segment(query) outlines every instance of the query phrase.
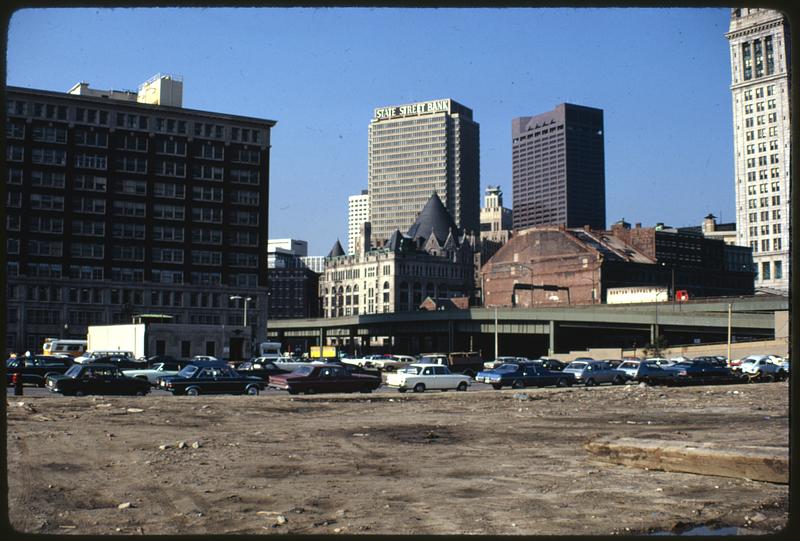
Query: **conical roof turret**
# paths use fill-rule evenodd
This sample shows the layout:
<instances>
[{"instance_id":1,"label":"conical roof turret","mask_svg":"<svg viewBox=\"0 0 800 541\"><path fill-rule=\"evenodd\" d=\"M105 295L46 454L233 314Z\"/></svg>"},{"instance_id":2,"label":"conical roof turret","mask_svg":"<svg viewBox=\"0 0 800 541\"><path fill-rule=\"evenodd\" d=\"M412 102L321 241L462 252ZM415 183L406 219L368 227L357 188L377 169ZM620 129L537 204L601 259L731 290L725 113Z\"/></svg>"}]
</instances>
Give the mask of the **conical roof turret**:
<instances>
[{"instance_id":1,"label":"conical roof turret","mask_svg":"<svg viewBox=\"0 0 800 541\"><path fill-rule=\"evenodd\" d=\"M338 238L336 242L327 256L328 258L335 257L344 256L345 253L341 244Z\"/></svg>"},{"instance_id":2,"label":"conical roof turret","mask_svg":"<svg viewBox=\"0 0 800 541\"><path fill-rule=\"evenodd\" d=\"M413 239L421 238L425 239L429 238L431 234L435 235L440 245L444 244L450 234L457 235L457 227L450 214L447 210L435 191L418 216L416 220L407 232L407 236Z\"/></svg>"}]
</instances>

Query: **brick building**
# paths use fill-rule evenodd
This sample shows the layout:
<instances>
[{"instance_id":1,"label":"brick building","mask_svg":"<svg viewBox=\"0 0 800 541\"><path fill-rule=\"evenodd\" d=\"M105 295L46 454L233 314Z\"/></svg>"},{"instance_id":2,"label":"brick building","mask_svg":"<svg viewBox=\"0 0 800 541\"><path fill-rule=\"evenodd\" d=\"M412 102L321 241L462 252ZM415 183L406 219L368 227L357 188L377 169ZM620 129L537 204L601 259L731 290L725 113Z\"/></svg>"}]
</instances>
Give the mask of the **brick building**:
<instances>
[{"instance_id":1,"label":"brick building","mask_svg":"<svg viewBox=\"0 0 800 541\"><path fill-rule=\"evenodd\" d=\"M654 228L630 228L629 224L617 222L610 231L556 227L538 227L521 230L482 268L481 276L486 306L516 306L527 307L539 305L604 303L608 288L643 286L665 287L672 294L677 290L687 290L691 298L697 297L753 294L753 276L751 272L726 270L725 244L721 241Z\"/></svg>"},{"instance_id":2,"label":"brick building","mask_svg":"<svg viewBox=\"0 0 800 541\"><path fill-rule=\"evenodd\" d=\"M6 86L6 256L7 262L6 349L39 351L45 337L86 338L88 325L130 323L133 314L165 314L182 323L242 327L242 304L230 297L251 297L248 318L256 339L266 338L267 249L265 236L268 207L270 133L275 121L183 108L181 88L173 76L159 76L142 85L139 93L92 90L82 82L66 93ZM216 343L216 355L234 346ZM207 354L208 349L190 353Z\"/></svg>"}]
</instances>

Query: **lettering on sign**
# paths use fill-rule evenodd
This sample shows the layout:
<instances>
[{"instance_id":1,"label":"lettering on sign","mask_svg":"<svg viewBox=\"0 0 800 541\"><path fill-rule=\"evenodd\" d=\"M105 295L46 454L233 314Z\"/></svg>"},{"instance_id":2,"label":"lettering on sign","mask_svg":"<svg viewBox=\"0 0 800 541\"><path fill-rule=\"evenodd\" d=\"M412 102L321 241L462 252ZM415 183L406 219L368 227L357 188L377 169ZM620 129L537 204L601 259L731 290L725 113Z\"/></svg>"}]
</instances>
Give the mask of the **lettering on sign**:
<instances>
[{"instance_id":1,"label":"lettering on sign","mask_svg":"<svg viewBox=\"0 0 800 541\"><path fill-rule=\"evenodd\" d=\"M450 112L450 99L443 100L435 100L392 107L375 108L374 113L374 118L383 120L398 117L415 116L440 112Z\"/></svg>"}]
</instances>

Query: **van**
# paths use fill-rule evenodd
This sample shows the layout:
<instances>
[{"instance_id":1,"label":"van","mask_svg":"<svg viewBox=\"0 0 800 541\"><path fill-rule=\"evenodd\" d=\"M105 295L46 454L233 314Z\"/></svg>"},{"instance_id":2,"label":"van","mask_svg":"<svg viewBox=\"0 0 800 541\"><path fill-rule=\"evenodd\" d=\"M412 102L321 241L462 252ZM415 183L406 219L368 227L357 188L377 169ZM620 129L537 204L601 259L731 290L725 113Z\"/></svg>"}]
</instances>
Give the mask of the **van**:
<instances>
[{"instance_id":1,"label":"van","mask_svg":"<svg viewBox=\"0 0 800 541\"><path fill-rule=\"evenodd\" d=\"M87 340L57 339L48 339L43 346L43 355L67 355L71 357L76 357L80 356L86 351L87 345Z\"/></svg>"},{"instance_id":2,"label":"van","mask_svg":"<svg viewBox=\"0 0 800 541\"><path fill-rule=\"evenodd\" d=\"M262 342L259 346L259 357L265 357L273 361L277 360L282 358L281 347L281 342Z\"/></svg>"}]
</instances>

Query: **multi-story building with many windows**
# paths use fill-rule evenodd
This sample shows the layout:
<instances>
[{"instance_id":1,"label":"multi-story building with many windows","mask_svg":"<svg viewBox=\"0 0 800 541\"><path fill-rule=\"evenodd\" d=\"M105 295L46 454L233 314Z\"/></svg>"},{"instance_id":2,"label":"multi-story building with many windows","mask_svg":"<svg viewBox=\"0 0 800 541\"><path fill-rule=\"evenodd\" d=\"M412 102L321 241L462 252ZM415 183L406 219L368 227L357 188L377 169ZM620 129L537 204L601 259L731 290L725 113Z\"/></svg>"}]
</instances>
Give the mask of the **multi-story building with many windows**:
<instances>
[{"instance_id":1,"label":"multi-story building with many windows","mask_svg":"<svg viewBox=\"0 0 800 541\"><path fill-rule=\"evenodd\" d=\"M472 110L449 98L403 105L376 108L369 126L368 171L368 187L373 246L385 242L396 229L403 231L410 227L433 193L437 193L457 226L470 233L477 234L479 227L480 183L479 160L479 124L473 120Z\"/></svg>"},{"instance_id":2,"label":"multi-story building with many windows","mask_svg":"<svg viewBox=\"0 0 800 541\"><path fill-rule=\"evenodd\" d=\"M142 86L148 103L138 101L133 93L90 92L84 82L65 93L14 87L6 87L6 163L7 311L6 342L8 351L39 351L45 337L86 338L88 325L129 323L136 314L165 314L177 323L227 326L230 333L243 324L243 306L230 296L250 297L248 320L257 339L266 337L267 245L266 241L270 133L275 121L188 109L163 103L180 103L179 89L161 77ZM216 354L225 354L224 332ZM163 90L169 99L157 99ZM190 354L207 354L208 348ZM148 86L156 86L155 97Z\"/></svg>"},{"instance_id":3,"label":"multi-story building with many windows","mask_svg":"<svg viewBox=\"0 0 800 541\"><path fill-rule=\"evenodd\" d=\"M559 105L552 111L535 116L515 118L512 122L512 165L513 227L519 229L533 226L562 224L568 227L582 227L586 225L599 230L605 228L605 194L603 110L565 103Z\"/></svg>"},{"instance_id":4,"label":"multi-story building with many windows","mask_svg":"<svg viewBox=\"0 0 800 541\"><path fill-rule=\"evenodd\" d=\"M322 317L336 317L383 313L417 311L428 296L433 300L457 297L471 297L474 286L474 254L477 242L476 235L461 234L439 197L434 194L405 234L396 229L388 241L377 247L370 246L369 221L362 226L364 242L359 242L356 254L346 255L338 240L328 255L324 273L320 276L319 287Z\"/></svg>"},{"instance_id":5,"label":"multi-story building with many windows","mask_svg":"<svg viewBox=\"0 0 800 541\"><path fill-rule=\"evenodd\" d=\"M730 30L725 36L729 41L731 63L736 205L737 244L752 247L756 271L756 287L789 291L789 242L791 169L790 38L787 18L780 12L758 8L734 8L731 12Z\"/></svg>"},{"instance_id":6,"label":"multi-story building with many windows","mask_svg":"<svg viewBox=\"0 0 800 541\"><path fill-rule=\"evenodd\" d=\"M369 199L368 190L362 190L361 194L357 195L352 195L348 197L348 248L347 253L351 255L355 253L360 230L363 224L369 220Z\"/></svg>"}]
</instances>

